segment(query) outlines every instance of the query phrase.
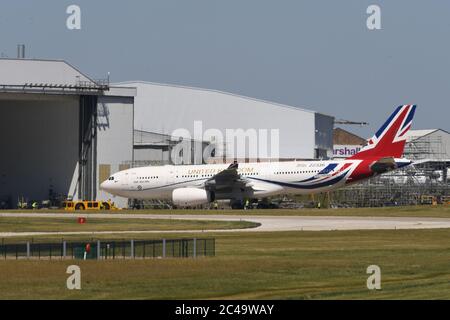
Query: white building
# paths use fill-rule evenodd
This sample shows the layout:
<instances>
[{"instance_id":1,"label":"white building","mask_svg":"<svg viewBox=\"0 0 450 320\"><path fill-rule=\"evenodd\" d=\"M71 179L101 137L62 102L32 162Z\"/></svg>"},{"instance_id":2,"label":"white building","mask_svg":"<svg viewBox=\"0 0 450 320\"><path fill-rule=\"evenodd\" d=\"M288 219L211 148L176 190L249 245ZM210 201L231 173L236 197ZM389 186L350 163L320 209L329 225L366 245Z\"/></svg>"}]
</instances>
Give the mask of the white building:
<instances>
[{"instance_id":1,"label":"white building","mask_svg":"<svg viewBox=\"0 0 450 320\"><path fill-rule=\"evenodd\" d=\"M141 136L143 132L147 132L147 137L153 136L158 140L160 135L189 138L198 141L202 141L207 144L222 141L224 156L236 155L236 158L249 161L263 161L273 159L303 159L324 158L332 155L333 146L332 137L334 118L329 116L305 109L254 99L233 94L212 90L142 82L127 82L116 84L122 87L131 87L136 88L134 126ZM256 157L248 148L256 143L247 141L247 148L244 154L230 154L230 145L228 132L236 132L240 129L251 138L251 132L256 133L258 152ZM277 150L274 141L280 142ZM139 154L143 153L141 144ZM212 130L217 133L208 134ZM222 139L217 139L218 134Z\"/></svg>"}]
</instances>

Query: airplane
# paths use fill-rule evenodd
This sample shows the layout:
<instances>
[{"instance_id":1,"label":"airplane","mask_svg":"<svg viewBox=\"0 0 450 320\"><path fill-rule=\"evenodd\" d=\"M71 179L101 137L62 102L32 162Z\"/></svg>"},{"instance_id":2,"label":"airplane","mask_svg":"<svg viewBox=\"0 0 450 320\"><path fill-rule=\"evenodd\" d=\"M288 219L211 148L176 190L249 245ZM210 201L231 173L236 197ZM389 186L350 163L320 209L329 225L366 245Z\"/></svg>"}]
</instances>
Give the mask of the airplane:
<instances>
[{"instance_id":1,"label":"airplane","mask_svg":"<svg viewBox=\"0 0 450 320\"><path fill-rule=\"evenodd\" d=\"M297 161L254 163L211 164L195 165L171 165L144 167L127 169L114 174L101 184L100 188L113 195L134 199L150 199L171 200L175 206L184 207L206 204L219 200L229 200L233 203L241 203L245 200L257 200L280 194L298 195L324 193L400 168L410 165L412 161L402 158L406 141L406 134L411 127L417 105L403 105L398 107L378 131L358 153L345 159L320 161Z\"/></svg>"}]
</instances>

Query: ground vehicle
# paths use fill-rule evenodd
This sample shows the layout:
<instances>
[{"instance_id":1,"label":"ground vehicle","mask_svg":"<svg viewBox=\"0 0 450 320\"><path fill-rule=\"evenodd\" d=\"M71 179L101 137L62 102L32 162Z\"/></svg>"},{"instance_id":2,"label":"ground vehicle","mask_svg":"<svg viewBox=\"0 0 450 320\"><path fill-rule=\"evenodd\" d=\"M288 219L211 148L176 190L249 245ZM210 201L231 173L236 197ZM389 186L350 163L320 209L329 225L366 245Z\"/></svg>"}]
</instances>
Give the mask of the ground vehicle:
<instances>
[{"instance_id":1,"label":"ground vehicle","mask_svg":"<svg viewBox=\"0 0 450 320\"><path fill-rule=\"evenodd\" d=\"M119 208L115 207L114 203L109 200L107 201L89 201L79 200L71 201L68 200L63 202L63 206L64 210L70 211L79 210L119 210Z\"/></svg>"}]
</instances>

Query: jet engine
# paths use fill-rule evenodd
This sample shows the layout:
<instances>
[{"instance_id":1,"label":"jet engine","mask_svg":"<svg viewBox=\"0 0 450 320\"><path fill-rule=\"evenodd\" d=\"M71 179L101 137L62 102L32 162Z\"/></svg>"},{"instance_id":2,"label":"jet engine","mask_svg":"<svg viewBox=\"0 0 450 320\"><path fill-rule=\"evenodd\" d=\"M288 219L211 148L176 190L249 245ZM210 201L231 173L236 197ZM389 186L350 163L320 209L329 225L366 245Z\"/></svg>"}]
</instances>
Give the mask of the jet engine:
<instances>
[{"instance_id":1,"label":"jet engine","mask_svg":"<svg viewBox=\"0 0 450 320\"><path fill-rule=\"evenodd\" d=\"M202 204L206 204L214 200L211 194L207 191L203 189L195 188L191 188L180 188L173 190L172 195L172 200L174 205L179 206L193 206Z\"/></svg>"}]
</instances>

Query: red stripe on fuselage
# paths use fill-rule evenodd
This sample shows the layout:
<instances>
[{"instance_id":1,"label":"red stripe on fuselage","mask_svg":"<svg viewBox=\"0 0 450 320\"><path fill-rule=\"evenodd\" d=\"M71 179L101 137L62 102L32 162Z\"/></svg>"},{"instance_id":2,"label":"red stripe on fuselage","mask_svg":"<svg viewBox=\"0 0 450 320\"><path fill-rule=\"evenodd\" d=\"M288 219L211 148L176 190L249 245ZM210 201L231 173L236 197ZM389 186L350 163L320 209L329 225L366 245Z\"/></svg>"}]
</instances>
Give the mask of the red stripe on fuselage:
<instances>
[{"instance_id":1,"label":"red stripe on fuselage","mask_svg":"<svg viewBox=\"0 0 450 320\"><path fill-rule=\"evenodd\" d=\"M351 166L351 163L345 163L343 167L338 171L334 174L333 175L333 176L338 174L342 172Z\"/></svg>"},{"instance_id":2,"label":"red stripe on fuselage","mask_svg":"<svg viewBox=\"0 0 450 320\"><path fill-rule=\"evenodd\" d=\"M348 179L347 178L346 184L352 183L372 177L374 174L372 170L370 169L370 165L375 161L377 160L371 159L365 159L355 168Z\"/></svg>"}]
</instances>

